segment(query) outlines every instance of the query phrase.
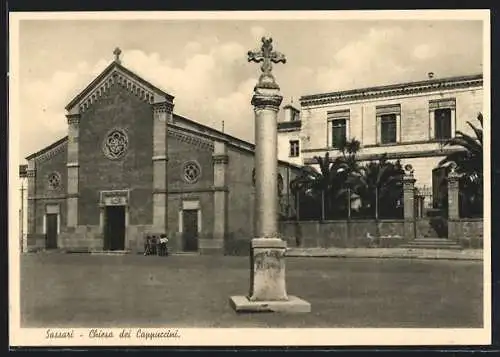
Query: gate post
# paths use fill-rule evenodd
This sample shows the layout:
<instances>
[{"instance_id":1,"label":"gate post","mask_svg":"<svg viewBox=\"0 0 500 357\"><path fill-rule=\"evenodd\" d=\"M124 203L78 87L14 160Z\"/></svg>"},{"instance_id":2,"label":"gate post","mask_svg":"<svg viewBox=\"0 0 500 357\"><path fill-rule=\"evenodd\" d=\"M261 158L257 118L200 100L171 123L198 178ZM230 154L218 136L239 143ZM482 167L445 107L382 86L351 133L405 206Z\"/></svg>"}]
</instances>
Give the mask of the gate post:
<instances>
[{"instance_id":1,"label":"gate post","mask_svg":"<svg viewBox=\"0 0 500 357\"><path fill-rule=\"evenodd\" d=\"M405 165L405 173L403 177L403 196L404 224L404 240L411 240L415 239L415 202L414 200L415 196L415 192L414 185L416 181L413 174L414 171L411 165Z\"/></svg>"},{"instance_id":2,"label":"gate post","mask_svg":"<svg viewBox=\"0 0 500 357\"><path fill-rule=\"evenodd\" d=\"M447 177L448 211L448 239L458 240L457 222L460 218L459 205L459 181L460 175L455 171L456 167L456 163L453 163Z\"/></svg>"}]
</instances>

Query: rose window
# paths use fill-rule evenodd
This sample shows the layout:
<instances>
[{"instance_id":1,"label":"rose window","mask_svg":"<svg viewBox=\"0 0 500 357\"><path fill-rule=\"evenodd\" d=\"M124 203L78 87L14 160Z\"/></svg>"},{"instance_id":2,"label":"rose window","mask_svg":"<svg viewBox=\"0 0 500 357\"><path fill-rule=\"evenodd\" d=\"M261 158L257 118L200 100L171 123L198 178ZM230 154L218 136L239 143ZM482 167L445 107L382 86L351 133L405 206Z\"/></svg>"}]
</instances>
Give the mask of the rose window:
<instances>
[{"instance_id":1,"label":"rose window","mask_svg":"<svg viewBox=\"0 0 500 357\"><path fill-rule=\"evenodd\" d=\"M112 160L116 160L122 158L126 153L128 146L128 137L124 130L118 129L114 129L108 133L103 142L103 151L106 157Z\"/></svg>"},{"instance_id":2,"label":"rose window","mask_svg":"<svg viewBox=\"0 0 500 357\"><path fill-rule=\"evenodd\" d=\"M201 168L197 162L193 161L189 161L184 164L183 171L183 177L186 182L191 183L195 183L199 178L201 174Z\"/></svg>"},{"instance_id":3,"label":"rose window","mask_svg":"<svg viewBox=\"0 0 500 357\"><path fill-rule=\"evenodd\" d=\"M51 173L48 178L48 182L49 188L54 189L60 187L61 182L61 178L59 174L60 173L55 172L53 173Z\"/></svg>"}]
</instances>

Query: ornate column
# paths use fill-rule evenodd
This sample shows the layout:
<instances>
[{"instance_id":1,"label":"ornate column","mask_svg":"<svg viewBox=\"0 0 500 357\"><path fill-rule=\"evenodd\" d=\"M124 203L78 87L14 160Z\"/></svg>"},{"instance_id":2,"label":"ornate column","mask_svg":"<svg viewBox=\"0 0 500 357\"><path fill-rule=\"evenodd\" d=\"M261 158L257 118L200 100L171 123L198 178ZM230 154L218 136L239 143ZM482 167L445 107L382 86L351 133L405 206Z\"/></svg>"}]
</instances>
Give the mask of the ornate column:
<instances>
[{"instance_id":1,"label":"ornate column","mask_svg":"<svg viewBox=\"0 0 500 357\"><path fill-rule=\"evenodd\" d=\"M172 120L173 103L166 101L153 104L153 154L152 158L153 162L153 225L155 230L159 232L168 232L168 196L167 192L168 176L168 134L167 130L168 122Z\"/></svg>"},{"instance_id":2,"label":"ornate column","mask_svg":"<svg viewBox=\"0 0 500 357\"><path fill-rule=\"evenodd\" d=\"M404 238L407 240L411 240L415 239L415 200L414 202L415 194L415 179L413 173L414 171L411 165L406 165L404 169L405 169L405 173L403 177L403 196L404 224Z\"/></svg>"},{"instance_id":3,"label":"ornate column","mask_svg":"<svg viewBox=\"0 0 500 357\"><path fill-rule=\"evenodd\" d=\"M294 296L289 296L286 291L285 272L285 264L286 242L279 238L277 215L277 116L282 99L280 89L271 72L273 63L286 62L285 56L279 52L273 51L272 39L262 38L262 46L260 50L248 51L248 61L262 62L260 79L255 88L251 103L254 107L255 117L255 211L254 220L255 236L252 240L250 259L251 266L250 275L250 291L248 296L231 296L230 302L235 311L272 311L295 312L310 312L311 307L309 303Z\"/></svg>"},{"instance_id":4,"label":"ornate column","mask_svg":"<svg viewBox=\"0 0 500 357\"><path fill-rule=\"evenodd\" d=\"M66 115L68 123L68 143L67 166L67 227L76 227L78 224L78 202L79 190L78 186L79 178L79 160L78 156L79 150L79 130L80 114L70 114Z\"/></svg>"}]
</instances>

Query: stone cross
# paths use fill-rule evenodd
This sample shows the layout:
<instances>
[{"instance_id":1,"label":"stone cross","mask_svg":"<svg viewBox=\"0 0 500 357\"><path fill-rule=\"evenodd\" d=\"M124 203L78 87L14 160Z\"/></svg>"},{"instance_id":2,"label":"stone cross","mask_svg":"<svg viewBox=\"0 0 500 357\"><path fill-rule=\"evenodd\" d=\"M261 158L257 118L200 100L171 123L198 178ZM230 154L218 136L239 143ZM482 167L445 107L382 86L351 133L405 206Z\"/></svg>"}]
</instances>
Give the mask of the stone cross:
<instances>
[{"instance_id":1,"label":"stone cross","mask_svg":"<svg viewBox=\"0 0 500 357\"><path fill-rule=\"evenodd\" d=\"M122 52L120 48L118 47L116 47L114 51L113 50L113 55L114 53L115 57L114 61L118 63L120 63L121 62L119 56L120 58L120 56Z\"/></svg>"},{"instance_id":2,"label":"stone cross","mask_svg":"<svg viewBox=\"0 0 500 357\"><path fill-rule=\"evenodd\" d=\"M273 50L272 42L272 38L261 37L262 45L260 50L248 51L248 61L251 62L262 63L261 68L262 73L260 77L258 86L262 87L271 88L279 88L275 82L274 78L272 74L272 63L286 63L286 59L284 54Z\"/></svg>"}]
</instances>

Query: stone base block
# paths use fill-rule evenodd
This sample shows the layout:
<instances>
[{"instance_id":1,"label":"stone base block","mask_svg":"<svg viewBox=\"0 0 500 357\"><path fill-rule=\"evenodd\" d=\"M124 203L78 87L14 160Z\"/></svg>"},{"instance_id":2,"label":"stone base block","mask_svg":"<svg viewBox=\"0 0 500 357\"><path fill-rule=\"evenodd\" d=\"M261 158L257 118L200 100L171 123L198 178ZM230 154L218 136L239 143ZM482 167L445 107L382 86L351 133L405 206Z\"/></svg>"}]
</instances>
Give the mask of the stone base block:
<instances>
[{"instance_id":1,"label":"stone base block","mask_svg":"<svg viewBox=\"0 0 500 357\"><path fill-rule=\"evenodd\" d=\"M237 312L268 312L291 313L306 313L311 312L311 305L310 303L295 296L288 295L288 300L274 301L251 301L245 296L231 296L229 300L231 307Z\"/></svg>"}]
</instances>

